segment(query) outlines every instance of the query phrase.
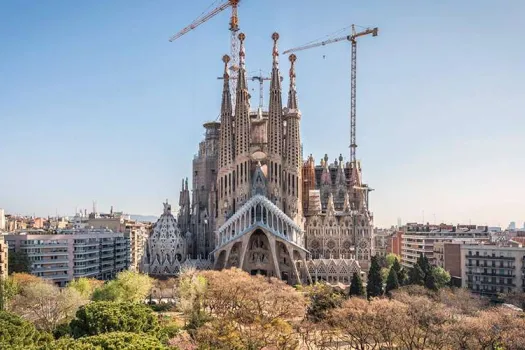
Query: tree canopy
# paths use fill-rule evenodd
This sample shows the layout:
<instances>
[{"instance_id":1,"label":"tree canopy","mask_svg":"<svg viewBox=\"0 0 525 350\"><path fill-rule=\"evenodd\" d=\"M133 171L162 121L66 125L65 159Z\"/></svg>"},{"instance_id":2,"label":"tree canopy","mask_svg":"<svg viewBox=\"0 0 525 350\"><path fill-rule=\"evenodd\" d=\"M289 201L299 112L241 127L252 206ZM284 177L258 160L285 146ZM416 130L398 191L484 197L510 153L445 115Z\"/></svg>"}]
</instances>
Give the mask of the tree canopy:
<instances>
[{"instance_id":1,"label":"tree canopy","mask_svg":"<svg viewBox=\"0 0 525 350\"><path fill-rule=\"evenodd\" d=\"M28 348L32 346L42 344L51 340L50 334L39 332L32 323L24 320L20 317L14 314L0 310L0 349L24 348Z\"/></svg>"},{"instance_id":2,"label":"tree canopy","mask_svg":"<svg viewBox=\"0 0 525 350\"><path fill-rule=\"evenodd\" d=\"M309 298L310 302L307 308L307 317L314 322L317 322L326 318L328 312L333 309L340 306L344 300L343 294L335 291L332 287L324 283L317 283L304 288L304 291Z\"/></svg>"},{"instance_id":3,"label":"tree canopy","mask_svg":"<svg viewBox=\"0 0 525 350\"><path fill-rule=\"evenodd\" d=\"M265 347L283 349L294 349L297 341L289 320L300 319L304 318L307 300L304 296L282 281L277 279L260 276L250 276L245 272L236 268L220 271L205 271L200 273L207 280L207 288L204 300L205 310L209 310L211 320L198 330L195 338L207 348L250 349L261 349Z\"/></svg>"},{"instance_id":4,"label":"tree canopy","mask_svg":"<svg viewBox=\"0 0 525 350\"><path fill-rule=\"evenodd\" d=\"M77 291L83 297L87 299L91 299L96 289L101 287L105 282L95 279L82 277L69 282L68 287L73 289Z\"/></svg>"},{"instance_id":5,"label":"tree canopy","mask_svg":"<svg viewBox=\"0 0 525 350\"><path fill-rule=\"evenodd\" d=\"M424 285L425 280L425 276L424 273L419 264L415 264L409 273L409 282L410 284L419 285Z\"/></svg>"},{"instance_id":6,"label":"tree canopy","mask_svg":"<svg viewBox=\"0 0 525 350\"><path fill-rule=\"evenodd\" d=\"M93 336L84 337L77 339L63 338L49 344L41 349L43 350L99 350L162 350L167 349L156 337L149 335L136 333L122 332L111 332Z\"/></svg>"},{"instance_id":7,"label":"tree canopy","mask_svg":"<svg viewBox=\"0 0 525 350\"><path fill-rule=\"evenodd\" d=\"M8 267L9 274L16 273L30 273L32 264L27 254L23 249L19 251L10 251L8 255Z\"/></svg>"},{"instance_id":8,"label":"tree canopy","mask_svg":"<svg viewBox=\"0 0 525 350\"><path fill-rule=\"evenodd\" d=\"M399 287L399 284L397 275L396 271L392 268L391 268L387 279L385 291L388 295L392 290L400 288Z\"/></svg>"},{"instance_id":9,"label":"tree canopy","mask_svg":"<svg viewBox=\"0 0 525 350\"><path fill-rule=\"evenodd\" d=\"M383 293L383 282L381 274L381 270L376 256L372 256L370 270L369 268L366 291L367 289L367 297L369 298L381 296Z\"/></svg>"},{"instance_id":10,"label":"tree canopy","mask_svg":"<svg viewBox=\"0 0 525 350\"><path fill-rule=\"evenodd\" d=\"M48 281L42 280L37 278L36 280L21 284L20 293L14 297L10 305L10 309L14 312L33 322L38 329L44 330L50 332L54 331L60 324L71 321L79 307L87 302L76 290L69 288L60 288Z\"/></svg>"},{"instance_id":11,"label":"tree canopy","mask_svg":"<svg viewBox=\"0 0 525 350\"><path fill-rule=\"evenodd\" d=\"M451 279L450 273L441 267L433 267L432 270L432 274L434 278L435 284L438 289L440 289L448 285Z\"/></svg>"},{"instance_id":12,"label":"tree canopy","mask_svg":"<svg viewBox=\"0 0 525 350\"><path fill-rule=\"evenodd\" d=\"M153 279L146 275L130 271L124 271L119 273L115 279L106 283L101 287L94 290L93 297L93 301L104 301L127 302L142 302L146 299L153 285Z\"/></svg>"},{"instance_id":13,"label":"tree canopy","mask_svg":"<svg viewBox=\"0 0 525 350\"><path fill-rule=\"evenodd\" d=\"M356 272L354 272L352 278L349 293L350 296L356 296L360 297L361 296L365 296L365 289L364 289L362 280L360 274Z\"/></svg>"},{"instance_id":14,"label":"tree canopy","mask_svg":"<svg viewBox=\"0 0 525 350\"><path fill-rule=\"evenodd\" d=\"M70 322L71 331L74 337L78 337L95 335L110 332L156 333L159 329L159 324L156 316L149 307L143 304L135 303L97 302L93 302L82 307L77 311L75 319Z\"/></svg>"}]
</instances>

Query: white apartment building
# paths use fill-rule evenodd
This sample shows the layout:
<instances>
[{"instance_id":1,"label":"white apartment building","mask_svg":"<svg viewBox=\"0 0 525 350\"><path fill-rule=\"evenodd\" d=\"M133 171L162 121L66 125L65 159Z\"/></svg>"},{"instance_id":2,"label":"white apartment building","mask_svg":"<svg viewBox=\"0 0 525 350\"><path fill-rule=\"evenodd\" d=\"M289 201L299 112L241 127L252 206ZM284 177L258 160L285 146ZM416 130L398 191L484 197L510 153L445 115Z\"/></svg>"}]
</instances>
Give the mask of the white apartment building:
<instances>
[{"instance_id":1,"label":"white apartment building","mask_svg":"<svg viewBox=\"0 0 525 350\"><path fill-rule=\"evenodd\" d=\"M0 231L2 231L6 229L6 222L5 213L4 209L0 208Z\"/></svg>"},{"instance_id":2,"label":"white apartment building","mask_svg":"<svg viewBox=\"0 0 525 350\"><path fill-rule=\"evenodd\" d=\"M119 272L129 268L129 239L124 237L123 233L118 233L105 229L83 229L81 230L63 230L54 235L41 230L19 232L12 234L8 234L4 236L10 251L25 251L32 263L32 269L31 273L39 277L52 280L59 286L63 286L73 279L81 277L89 277L104 280L113 278Z\"/></svg>"},{"instance_id":3,"label":"white apartment building","mask_svg":"<svg viewBox=\"0 0 525 350\"><path fill-rule=\"evenodd\" d=\"M421 254L427 257L432 265L435 263L434 258L434 244L437 242L453 242L472 243L490 240L490 234L487 227L478 227L474 225L459 225L455 226L449 225L435 225L407 224L403 229L401 244L401 264L407 268L412 268Z\"/></svg>"},{"instance_id":4,"label":"white apartment building","mask_svg":"<svg viewBox=\"0 0 525 350\"><path fill-rule=\"evenodd\" d=\"M130 256L130 270L135 271L139 271L139 266L142 260L145 251L146 243L148 239L149 235L149 231L145 224L133 222L126 225L126 229L123 235L129 239L130 248L129 252Z\"/></svg>"},{"instance_id":5,"label":"white apartment building","mask_svg":"<svg viewBox=\"0 0 525 350\"><path fill-rule=\"evenodd\" d=\"M488 296L493 296L499 293L517 292L521 292L525 291L524 278L524 270L525 248L520 244L510 241L507 246L499 246L491 244L469 245L461 245L462 286L469 289L475 293Z\"/></svg>"}]
</instances>

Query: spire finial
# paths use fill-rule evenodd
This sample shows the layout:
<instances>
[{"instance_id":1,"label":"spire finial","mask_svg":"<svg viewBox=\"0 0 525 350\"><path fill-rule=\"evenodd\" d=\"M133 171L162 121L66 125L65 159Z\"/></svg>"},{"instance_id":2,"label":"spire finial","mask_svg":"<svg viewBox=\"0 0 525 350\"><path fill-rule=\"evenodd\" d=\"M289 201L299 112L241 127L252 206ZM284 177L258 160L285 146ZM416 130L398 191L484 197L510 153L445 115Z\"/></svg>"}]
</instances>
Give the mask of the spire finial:
<instances>
[{"instance_id":1,"label":"spire finial","mask_svg":"<svg viewBox=\"0 0 525 350\"><path fill-rule=\"evenodd\" d=\"M224 70L223 77L225 81L229 78L228 69L228 64L230 61L230 57L228 55L224 55L222 58L222 60L224 63Z\"/></svg>"},{"instance_id":2,"label":"spire finial","mask_svg":"<svg viewBox=\"0 0 525 350\"><path fill-rule=\"evenodd\" d=\"M238 36L238 38L240 42L240 46L239 59L240 69L245 69L245 56L244 41L246 37L244 33L240 33Z\"/></svg>"},{"instance_id":3,"label":"spire finial","mask_svg":"<svg viewBox=\"0 0 525 350\"><path fill-rule=\"evenodd\" d=\"M272 55L273 57L273 66L277 68L278 66L278 56L279 54L278 49L277 42L279 38L279 34L276 32L275 31L272 35L272 38L274 42Z\"/></svg>"},{"instance_id":4,"label":"spire finial","mask_svg":"<svg viewBox=\"0 0 525 350\"><path fill-rule=\"evenodd\" d=\"M289 57L289 60L291 64L289 73L290 81L289 93L288 102L288 106L286 106L290 109L297 109L298 107L297 97L296 86L296 82L295 77L296 79L295 68L295 62L297 58L295 54L291 54Z\"/></svg>"}]
</instances>

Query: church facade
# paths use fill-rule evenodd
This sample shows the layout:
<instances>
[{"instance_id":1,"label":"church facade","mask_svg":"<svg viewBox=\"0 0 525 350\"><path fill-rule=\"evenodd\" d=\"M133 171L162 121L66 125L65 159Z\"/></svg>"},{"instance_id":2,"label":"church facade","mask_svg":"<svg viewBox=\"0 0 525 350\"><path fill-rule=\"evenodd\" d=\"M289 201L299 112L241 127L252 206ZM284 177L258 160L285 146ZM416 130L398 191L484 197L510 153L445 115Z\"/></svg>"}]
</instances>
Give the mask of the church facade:
<instances>
[{"instance_id":1,"label":"church facade","mask_svg":"<svg viewBox=\"0 0 525 350\"><path fill-rule=\"evenodd\" d=\"M289 57L289 83L287 101L283 103L278 47L279 34L274 33L268 111L251 111L246 69L245 36L240 34L240 65L236 85L235 106L232 102L228 69L229 56L223 56L224 70L220 121L204 123L205 136L193 161L192 185L190 190L187 179L182 182L177 220L178 234L185 239L187 259L209 260L215 269L238 267L250 273L277 277L292 283L310 283L314 279L348 284L352 273L367 269L373 251L373 218L368 207L368 187L362 183L360 163L344 163L341 156L330 164L326 155L317 166L312 156L303 161L300 127L302 116L299 106L296 87L295 54Z\"/></svg>"}]
</instances>

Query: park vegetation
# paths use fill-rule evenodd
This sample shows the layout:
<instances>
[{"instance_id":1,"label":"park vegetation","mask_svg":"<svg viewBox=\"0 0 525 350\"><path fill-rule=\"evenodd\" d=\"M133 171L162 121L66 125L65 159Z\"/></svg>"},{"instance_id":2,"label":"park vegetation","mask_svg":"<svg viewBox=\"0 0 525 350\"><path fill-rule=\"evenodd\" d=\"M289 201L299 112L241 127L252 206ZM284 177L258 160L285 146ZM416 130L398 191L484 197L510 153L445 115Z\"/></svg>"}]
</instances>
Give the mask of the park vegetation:
<instances>
[{"instance_id":1,"label":"park vegetation","mask_svg":"<svg viewBox=\"0 0 525 350\"><path fill-rule=\"evenodd\" d=\"M522 335L525 324L523 312L493 304L463 289L449 287L450 276L429 263L421 256L413 269L407 270L400 265L398 257L390 255L385 258L373 258L366 281L357 273L352 276L350 287L346 290L323 283L292 287L277 279L250 275L236 268L220 271L184 270L177 279L160 280L129 271L119 273L114 280L105 282L83 278L73 281L66 288L59 288L42 279L23 273L14 273L2 282L3 311L0 311L0 348L40 350L55 349L105 350L116 349L176 349L187 350L210 349L291 349L394 349L398 350L435 349L525 349L525 339ZM518 305L524 302L525 296L514 292L506 301Z\"/></svg>"}]
</instances>

